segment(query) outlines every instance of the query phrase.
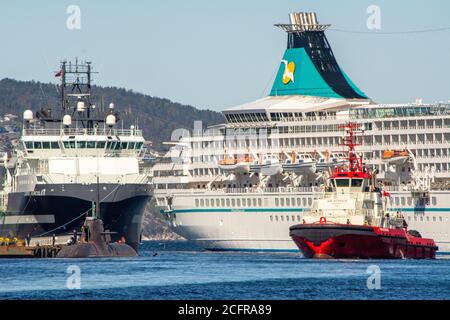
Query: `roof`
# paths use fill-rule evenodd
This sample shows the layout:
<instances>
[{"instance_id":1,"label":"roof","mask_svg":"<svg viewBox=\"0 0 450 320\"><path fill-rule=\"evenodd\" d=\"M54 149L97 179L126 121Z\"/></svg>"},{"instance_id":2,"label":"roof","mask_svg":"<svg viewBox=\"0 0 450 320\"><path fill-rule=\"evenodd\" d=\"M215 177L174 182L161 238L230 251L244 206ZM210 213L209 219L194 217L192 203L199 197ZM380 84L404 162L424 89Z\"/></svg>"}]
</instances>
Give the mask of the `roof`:
<instances>
[{"instance_id":1,"label":"roof","mask_svg":"<svg viewBox=\"0 0 450 320\"><path fill-rule=\"evenodd\" d=\"M370 103L370 99L355 99L333 98L318 97L299 95L287 95L283 96L268 96L250 103L240 105L224 110L223 113L258 112L264 112L268 111L279 112L289 111L300 112L308 112L339 108L354 106L366 105Z\"/></svg>"}]
</instances>

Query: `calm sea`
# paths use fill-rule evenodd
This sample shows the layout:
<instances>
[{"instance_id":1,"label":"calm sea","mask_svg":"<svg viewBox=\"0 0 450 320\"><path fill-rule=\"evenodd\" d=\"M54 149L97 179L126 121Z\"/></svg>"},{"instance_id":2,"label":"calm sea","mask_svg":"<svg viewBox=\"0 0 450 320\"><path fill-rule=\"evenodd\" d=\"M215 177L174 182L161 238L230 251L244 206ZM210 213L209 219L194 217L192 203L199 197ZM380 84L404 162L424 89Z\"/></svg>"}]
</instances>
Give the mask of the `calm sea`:
<instances>
[{"instance_id":1,"label":"calm sea","mask_svg":"<svg viewBox=\"0 0 450 320\"><path fill-rule=\"evenodd\" d=\"M8 259L0 260L0 299L268 299L450 299L450 257L440 256L435 260L373 260L369 261L353 260L305 260L295 253L271 253L207 252L185 242L165 242L149 241L142 244L140 256L136 258L70 259Z\"/></svg>"}]
</instances>

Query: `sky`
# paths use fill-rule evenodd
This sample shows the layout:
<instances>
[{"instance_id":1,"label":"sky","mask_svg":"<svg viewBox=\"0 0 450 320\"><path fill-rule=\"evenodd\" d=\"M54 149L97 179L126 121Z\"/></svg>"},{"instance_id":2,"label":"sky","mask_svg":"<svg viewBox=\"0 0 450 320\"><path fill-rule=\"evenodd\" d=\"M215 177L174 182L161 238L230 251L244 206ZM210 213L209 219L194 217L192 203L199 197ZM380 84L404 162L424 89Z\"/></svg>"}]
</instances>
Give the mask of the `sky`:
<instances>
[{"instance_id":1,"label":"sky","mask_svg":"<svg viewBox=\"0 0 450 320\"><path fill-rule=\"evenodd\" d=\"M426 102L450 101L450 30L419 33L387 34L391 32L422 30L450 27L450 0L398 0L394 1L358 0L156 0L113 0L70 0L10 1L0 0L0 78L55 82L54 73L63 59L73 60L77 58L91 60L98 74L94 76L95 84L121 87L205 109L220 110L264 97L269 92L286 46L286 34L272 25L276 23L288 23L288 14L293 11L316 11L319 22L333 24L327 35L340 66L365 93L378 103L402 103L421 98ZM380 30L370 30L367 26L368 15L367 8L372 5L380 7ZM73 17L73 11L66 12L71 5L79 6L80 14L79 25L72 23L67 26L67 20ZM341 32L337 30L357 31L362 33Z\"/></svg>"}]
</instances>

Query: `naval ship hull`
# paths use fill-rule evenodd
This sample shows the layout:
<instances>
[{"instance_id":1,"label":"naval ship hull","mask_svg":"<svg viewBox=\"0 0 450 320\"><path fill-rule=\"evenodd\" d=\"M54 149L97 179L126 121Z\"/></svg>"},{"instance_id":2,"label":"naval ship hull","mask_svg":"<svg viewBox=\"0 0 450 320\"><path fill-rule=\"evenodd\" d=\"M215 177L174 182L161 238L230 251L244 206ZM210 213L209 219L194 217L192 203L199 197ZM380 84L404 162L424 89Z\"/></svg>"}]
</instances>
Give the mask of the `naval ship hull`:
<instances>
[{"instance_id":1,"label":"naval ship hull","mask_svg":"<svg viewBox=\"0 0 450 320\"><path fill-rule=\"evenodd\" d=\"M113 231L112 240L116 241L124 237L127 243L137 251L139 245L143 218L146 205L151 198L151 194L149 186L145 184L103 184L95 185L73 184L49 184L45 185L36 185L35 190L30 192L13 192L9 194L7 212L0 220L0 236L14 236L20 239L25 239L29 234L35 240L42 237L63 236L70 236L74 230L80 231L85 219L86 214L92 207L92 202L101 199L100 216L104 223L105 230Z\"/></svg>"}]
</instances>

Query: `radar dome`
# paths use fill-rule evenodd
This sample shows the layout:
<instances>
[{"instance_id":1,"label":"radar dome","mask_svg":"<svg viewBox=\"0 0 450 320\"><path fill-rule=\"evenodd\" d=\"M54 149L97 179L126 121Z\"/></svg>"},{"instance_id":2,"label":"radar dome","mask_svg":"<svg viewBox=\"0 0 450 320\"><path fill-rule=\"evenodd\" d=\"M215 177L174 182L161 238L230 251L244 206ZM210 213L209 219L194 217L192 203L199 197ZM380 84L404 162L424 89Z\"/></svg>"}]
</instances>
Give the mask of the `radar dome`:
<instances>
[{"instance_id":1,"label":"radar dome","mask_svg":"<svg viewBox=\"0 0 450 320\"><path fill-rule=\"evenodd\" d=\"M106 117L106 124L111 127L115 125L116 123L116 117L112 114L111 114Z\"/></svg>"},{"instance_id":2,"label":"radar dome","mask_svg":"<svg viewBox=\"0 0 450 320\"><path fill-rule=\"evenodd\" d=\"M77 104L77 111L82 112L85 110L85 103L82 101L78 101Z\"/></svg>"},{"instance_id":3,"label":"radar dome","mask_svg":"<svg viewBox=\"0 0 450 320\"><path fill-rule=\"evenodd\" d=\"M63 118L63 125L66 126L70 126L71 124L71 116L69 115L65 115Z\"/></svg>"},{"instance_id":4,"label":"radar dome","mask_svg":"<svg viewBox=\"0 0 450 320\"><path fill-rule=\"evenodd\" d=\"M23 119L26 121L31 121L33 118L33 112L30 110L25 110L23 113Z\"/></svg>"}]
</instances>

